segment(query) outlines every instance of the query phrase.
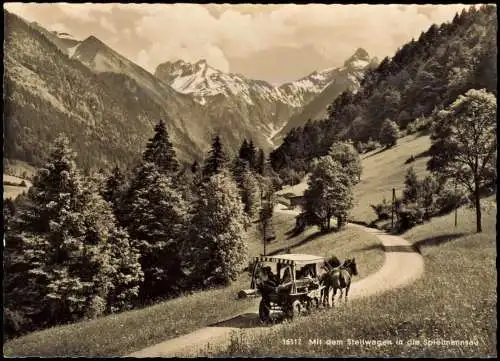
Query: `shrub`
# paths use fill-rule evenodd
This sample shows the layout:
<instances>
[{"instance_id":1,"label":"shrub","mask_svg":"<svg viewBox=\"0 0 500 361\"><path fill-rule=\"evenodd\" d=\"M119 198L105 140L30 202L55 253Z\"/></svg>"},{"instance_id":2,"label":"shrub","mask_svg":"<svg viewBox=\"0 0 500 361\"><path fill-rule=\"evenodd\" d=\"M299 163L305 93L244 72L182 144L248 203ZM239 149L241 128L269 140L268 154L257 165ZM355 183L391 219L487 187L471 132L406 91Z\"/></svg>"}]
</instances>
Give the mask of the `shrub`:
<instances>
[{"instance_id":1,"label":"shrub","mask_svg":"<svg viewBox=\"0 0 500 361\"><path fill-rule=\"evenodd\" d=\"M418 205L414 203L408 204L401 204L397 211L398 221L396 227L400 233L401 232L405 231L417 225L418 224L422 224L424 219L424 212Z\"/></svg>"},{"instance_id":2,"label":"shrub","mask_svg":"<svg viewBox=\"0 0 500 361\"><path fill-rule=\"evenodd\" d=\"M366 144L365 145L365 152L367 152L380 148L381 146L380 142L376 141L375 141L370 138Z\"/></svg>"},{"instance_id":3,"label":"shrub","mask_svg":"<svg viewBox=\"0 0 500 361\"><path fill-rule=\"evenodd\" d=\"M430 130L432 124L431 119L430 117L419 117L412 122L408 124L406 128L406 132L408 135L411 134L417 133L419 132L424 133Z\"/></svg>"},{"instance_id":4,"label":"shrub","mask_svg":"<svg viewBox=\"0 0 500 361\"><path fill-rule=\"evenodd\" d=\"M385 220L390 218L391 217L392 205L384 198L382 202L376 205L371 205L371 206L375 212L377 214L378 220Z\"/></svg>"},{"instance_id":5,"label":"shrub","mask_svg":"<svg viewBox=\"0 0 500 361\"><path fill-rule=\"evenodd\" d=\"M397 144L397 140L400 135L399 132L399 128L397 124L393 121L389 119L385 119L381 127L379 137L383 145L387 147L392 147Z\"/></svg>"},{"instance_id":6,"label":"shrub","mask_svg":"<svg viewBox=\"0 0 500 361\"><path fill-rule=\"evenodd\" d=\"M365 153L366 151L366 144L360 141L357 141L354 146L358 153L361 154Z\"/></svg>"},{"instance_id":7,"label":"shrub","mask_svg":"<svg viewBox=\"0 0 500 361\"><path fill-rule=\"evenodd\" d=\"M5 335L6 339L18 336L31 330L31 320L25 316L23 312L17 310L13 310L7 307L4 310L4 327Z\"/></svg>"},{"instance_id":8,"label":"shrub","mask_svg":"<svg viewBox=\"0 0 500 361\"><path fill-rule=\"evenodd\" d=\"M406 128L406 134L409 135L413 134L417 132L417 126L415 121L410 123L409 123Z\"/></svg>"},{"instance_id":9,"label":"shrub","mask_svg":"<svg viewBox=\"0 0 500 361\"><path fill-rule=\"evenodd\" d=\"M468 203L467 193L466 190L459 186L455 190L455 187L452 181L448 180L441 188L437 195L436 204L437 212L442 215L448 213L461 206Z\"/></svg>"}]
</instances>

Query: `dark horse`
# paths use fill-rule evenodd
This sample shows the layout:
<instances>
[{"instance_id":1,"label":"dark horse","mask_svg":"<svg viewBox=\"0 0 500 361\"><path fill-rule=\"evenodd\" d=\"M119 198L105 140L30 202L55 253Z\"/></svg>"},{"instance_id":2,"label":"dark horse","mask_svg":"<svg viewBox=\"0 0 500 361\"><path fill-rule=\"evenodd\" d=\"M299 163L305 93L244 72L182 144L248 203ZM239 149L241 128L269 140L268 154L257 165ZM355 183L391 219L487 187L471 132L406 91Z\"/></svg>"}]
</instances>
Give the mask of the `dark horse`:
<instances>
[{"instance_id":1,"label":"dark horse","mask_svg":"<svg viewBox=\"0 0 500 361\"><path fill-rule=\"evenodd\" d=\"M339 300L341 299L343 294L342 289L345 287L346 291L344 299L346 302L351 283L351 279L353 275L358 275L356 263L354 258L351 259L346 259L342 265L332 269L328 269L321 279L321 281L325 286L323 294L323 305L326 301L329 307L332 307L334 302L334 298L338 290L340 290L340 296ZM334 295L331 295L331 305L330 302L330 293L332 289Z\"/></svg>"}]
</instances>

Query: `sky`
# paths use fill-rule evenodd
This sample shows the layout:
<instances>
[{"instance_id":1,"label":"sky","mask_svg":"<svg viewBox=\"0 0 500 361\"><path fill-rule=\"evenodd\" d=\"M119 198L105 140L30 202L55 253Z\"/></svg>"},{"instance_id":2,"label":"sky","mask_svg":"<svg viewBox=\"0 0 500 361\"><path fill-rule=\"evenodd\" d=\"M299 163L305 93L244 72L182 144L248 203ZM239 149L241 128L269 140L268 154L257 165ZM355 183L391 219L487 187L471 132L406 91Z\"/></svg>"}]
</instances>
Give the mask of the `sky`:
<instances>
[{"instance_id":1,"label":"sky","mask_svg":"<svg viewBox=\"0 0 500 361\"><path fill-rule=\"evenodd\" d=\"M68 33L81 40L93 34L112 48L152 73L160 63L181 59L192 63L204 58L212 66L225 72L240 73L250 78L264 80L276 85L302 77L316 70L340 66L360 47L381 59L386 56L392 56L398 48L413 38L417 38L434 23L438 24L452 20L455 13L470 6L461 4L441 5L387 5L265 4L126 4L110 3L104 4L44 3L4 3L4 8L30 21L35 21L48 29Z\"/></svg>"}]
</instances>

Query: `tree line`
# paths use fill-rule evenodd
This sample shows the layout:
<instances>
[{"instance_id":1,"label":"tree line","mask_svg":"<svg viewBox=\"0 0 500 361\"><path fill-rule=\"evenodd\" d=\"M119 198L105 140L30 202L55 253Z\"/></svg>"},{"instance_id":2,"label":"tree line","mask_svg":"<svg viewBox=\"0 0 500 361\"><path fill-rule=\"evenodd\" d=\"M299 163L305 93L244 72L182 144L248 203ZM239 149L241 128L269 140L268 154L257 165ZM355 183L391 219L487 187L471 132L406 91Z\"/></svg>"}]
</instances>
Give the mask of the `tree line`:
<instances>
[{"instance_id":1,"label":"tree line","mask_svg":"<svg viewBox=\"0 0 500 361\"><path fill-rule=\"evenodd\" d=\"M394 205L390 204L385 200L380 204L372 206L380 220L389 219L393 205L397 218L396 228L400 231L404 231L435 216L447 213L469 201L474 206L476 214L476 232L482 232L481 197L496 192L497 175L496 170L497 127L496 120L496 96L484 90L469 89L464 95L460 95L450 106L436 114L431 131L432 144L428 152L430 157L426 167L431 173L422 180L418 179L413 167L409 168L405 177L402 199L397 199Z\"/></svg>"},{"instance_id":2,"label":"tree line","mask_svg":"<svg viewBox=\"0 0 500 361\"><path fill-rule=\"evenodd\" d=\"M399 49L392 58L387 57L374 69L366 71L359 90L355 93L347 90L335 99L329 107L327 118L319 121L306 123L303 127L292 129L286 136L281 146L273 151L270 156L273 169L281 174L307 173L312 159L326 155L334 141L351 139L359 152L372 148L375 141L384 146L394 145L394 137L390 135L413 132L417 129L429 132L433 121L438 113L453 103L458 96L465 93L470 89L484 89L497 95L496 39L497 29L496 6L484 5L478 8L474 7L456 14L452 21L439 25L432 25L415 40L410 41Z\"/></svg>"},{"instance_id":3,"label":"tree line","mask_svg":"<svg viewBox=\"0 0 500 361\"><path fill-rule=\"evenodd\" d=\"M154 136L149 140L138 164L132 170L113 169L109 175L101 169L85 177L76 165L76 157L66 136L58 137L45 165L39 169L28 192L14 200L4 201L5 227L6 232L4 257L5 273L5 324L8 337L60 324L72 322L130 309L211 285L225 285L236 279L248 262L246 230L257 217L263 199L269 199L276 186L263 151L256 149L251 141L244 140L239 153L232 162L228 157L218 136L214 136L212 147L201 168L195 161L190 167L182 167L178 162L164 122L156 124Z\"/></svg>"}]
</instances>

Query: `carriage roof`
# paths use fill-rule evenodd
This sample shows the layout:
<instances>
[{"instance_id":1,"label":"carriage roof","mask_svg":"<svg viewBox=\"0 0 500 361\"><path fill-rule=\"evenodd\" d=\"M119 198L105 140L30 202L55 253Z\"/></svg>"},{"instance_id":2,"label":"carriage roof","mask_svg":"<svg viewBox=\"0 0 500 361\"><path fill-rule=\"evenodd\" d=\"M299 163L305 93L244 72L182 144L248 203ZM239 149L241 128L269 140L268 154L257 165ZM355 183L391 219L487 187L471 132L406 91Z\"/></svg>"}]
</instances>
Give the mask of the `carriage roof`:
<instances>
[{"instance_id":1,"label":"carriage roof","mask_svg":"<svg viewBox=\"0 0 500 361\"><path fill-rule=\"evenodd\" d=\"M325 258L320 256L305 254L282 254L284 255L266 256L255 257L255 261L272 262L276 263L293 264L308 264L324 262Z\"/></svg>"}]
</instances>

